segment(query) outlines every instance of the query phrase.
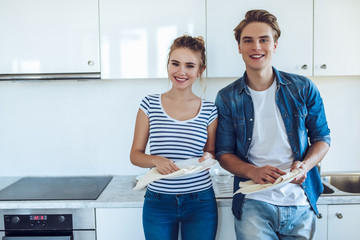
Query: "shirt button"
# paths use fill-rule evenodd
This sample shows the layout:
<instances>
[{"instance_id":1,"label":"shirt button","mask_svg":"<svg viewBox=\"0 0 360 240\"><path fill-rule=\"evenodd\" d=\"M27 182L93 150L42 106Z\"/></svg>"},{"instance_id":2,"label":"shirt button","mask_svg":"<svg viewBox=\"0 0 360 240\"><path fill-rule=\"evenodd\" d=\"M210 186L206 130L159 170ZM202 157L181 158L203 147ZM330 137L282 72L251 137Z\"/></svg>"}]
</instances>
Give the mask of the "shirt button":
<instances>
[{"instance_id":1,"label":"shirt button","mask_svg":"<svg viewBox=\"0 0 360 240\"><path fill-rule=\"evenodd\" d=\"M252 117L250 120L251 121L253 121Z\"/></svg>"},{"instance_id":2,"label":"shirt button","mask_svg":"<svg viewBox=\"0 0 360 240\"><path fill-rule=\"evenodd\" d=\"M248 138L249 141L251 141L251 138Z\"/></svg>"}]
</instances>

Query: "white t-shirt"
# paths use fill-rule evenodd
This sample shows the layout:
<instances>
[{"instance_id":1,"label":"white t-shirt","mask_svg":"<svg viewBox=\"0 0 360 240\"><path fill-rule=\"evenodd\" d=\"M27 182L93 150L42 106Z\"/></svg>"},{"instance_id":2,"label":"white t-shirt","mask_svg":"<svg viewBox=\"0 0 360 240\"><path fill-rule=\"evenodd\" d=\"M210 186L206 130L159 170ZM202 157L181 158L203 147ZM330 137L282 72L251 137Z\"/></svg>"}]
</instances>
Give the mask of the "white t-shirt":
<instances>
[{"instance_id":1,"label":"white t-shirt","mask_svg":"<svg viewBox=\"0 0 360 240\"><path fill-rule=\"evenodd\" d=\"M270 165L281 169L282 170L290 170L294 160L290 144L286 132L282 117L275 101L276 89L276 79L270 87L264 91L256 91L249 88L253 102L254 108L254 126L251 145L250 146L248 156L250 161L254 164L261 167L261 166ZM246 198L254 199L267 202L273 204L283 206L308 205L307 198L303 190L301 185L289 183L277 188L256 193L247 194Z\"/></svg>"}]
</instances>

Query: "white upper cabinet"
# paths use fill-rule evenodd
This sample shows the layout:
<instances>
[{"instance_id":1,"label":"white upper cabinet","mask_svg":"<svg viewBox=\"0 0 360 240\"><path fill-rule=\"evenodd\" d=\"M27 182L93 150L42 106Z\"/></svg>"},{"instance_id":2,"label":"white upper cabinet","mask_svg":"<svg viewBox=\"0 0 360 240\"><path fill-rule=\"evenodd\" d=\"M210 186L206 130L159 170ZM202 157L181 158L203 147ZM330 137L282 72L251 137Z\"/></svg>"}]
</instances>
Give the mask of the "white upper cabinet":
<instances>
[{"instance_id":1,"label":"white upper cabinet","mask_svg":"<svg viewBox=\"0 0 360 240\"><path fill-rule=\"evenodd\" d=\"M99 41L98 0L1 0L0 3L0 74L24 74L55 73L79 73L100 72Z\"/></svg>"},{"instance_id":2,"label":"white upper cabinet","mask_svg":"<svg viewBox=\"0 0 360 240\"><path fill-rule=\"evenodd\" d=\"M314 75L320 76L333 75L360 75L360 62L359 58L360 52L360 46L359 42L360 36L359 26L360 20L360 0L314 0L314 69Z\"/></svg>"},{"instance_id":3,"label":"white upper cabinet","mask_svg":"<svg viewBox=\"0 0 360 240\"><path fill-rule=\"evenodd\" d=\"M134 0L130 1L124 0L99 0L100 4L100 18L101 66L102 78L167 78L167 56L170 45L175 38L185 34L205 37L205 0L184 0L180 1L168 0Z\"/></svg>"},{"instance_id":4,"label":"white upper cabinet","mask_svg":"<svg viewBox=\"0 0 360 240\"><path fill-rule=\"evenodd\" d=\"M208 77L239 77L243 75L245 69L242 57L239 53L237 43L234 37L234 29L237 25L244 17L247 11L253 9L265 9L276 16L281 30L281 34L277 50L273 58L273 66L279 70L306 75L312 75L312 54L313 24L313 0L271 0L244 0L240 1L236 0L226 0L222 1L216 0L207 0L207 41Z\"/></svg>"}]
</instances>

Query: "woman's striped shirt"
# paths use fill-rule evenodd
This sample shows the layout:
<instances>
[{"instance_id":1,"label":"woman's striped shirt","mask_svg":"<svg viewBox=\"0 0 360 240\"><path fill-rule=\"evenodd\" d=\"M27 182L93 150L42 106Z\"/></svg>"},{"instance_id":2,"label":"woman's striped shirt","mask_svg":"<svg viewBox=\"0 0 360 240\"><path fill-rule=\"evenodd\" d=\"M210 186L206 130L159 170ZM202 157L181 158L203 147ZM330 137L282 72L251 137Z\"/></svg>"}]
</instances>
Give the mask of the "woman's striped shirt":
<instances>
[{"instance_id":1,"label":"woman's striped shirt","mask_svg":"<svg viewBox=\"0 0 360 240\"><path fill-rule=\"evenodd\" d=\"M217 118L217 110L214 103L202 99L201 107L197 116L189 120L181 121L174 119L167 114L162 107L160 94L153 94L145 97L141 102L140 107L149 118L149 134L150 154L162 156L176 162L196 157L201 157L203 154L203 150L207 140L207 128L210 123ZM212 185L209 170L175 178L161 179L153 182L147 186L151 191L169 194L182 194L200 191L210 188Z\"/></svg>"}]
</instances>

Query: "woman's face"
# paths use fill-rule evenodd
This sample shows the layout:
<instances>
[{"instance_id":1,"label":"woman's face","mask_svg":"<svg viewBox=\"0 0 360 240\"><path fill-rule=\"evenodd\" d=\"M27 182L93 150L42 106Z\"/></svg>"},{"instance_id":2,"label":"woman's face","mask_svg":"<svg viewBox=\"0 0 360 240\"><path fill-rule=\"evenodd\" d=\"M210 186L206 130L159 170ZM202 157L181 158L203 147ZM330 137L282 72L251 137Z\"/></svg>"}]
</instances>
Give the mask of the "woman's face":
<instances>
[{"instance_id":1,"label":"woman's face","mask_svg":"<svg viewBox=\"0 0 360 240\"><path fill-rule=\"evenodd\" d=\"M168 75L173 85L173 88L182 89L191 88L196 79L200 76L203 70L200 69L200 54L196 53L191 50L187 48L178 48L172 52L169 58L168 69Z\"/></svg>"}]
</instances>

